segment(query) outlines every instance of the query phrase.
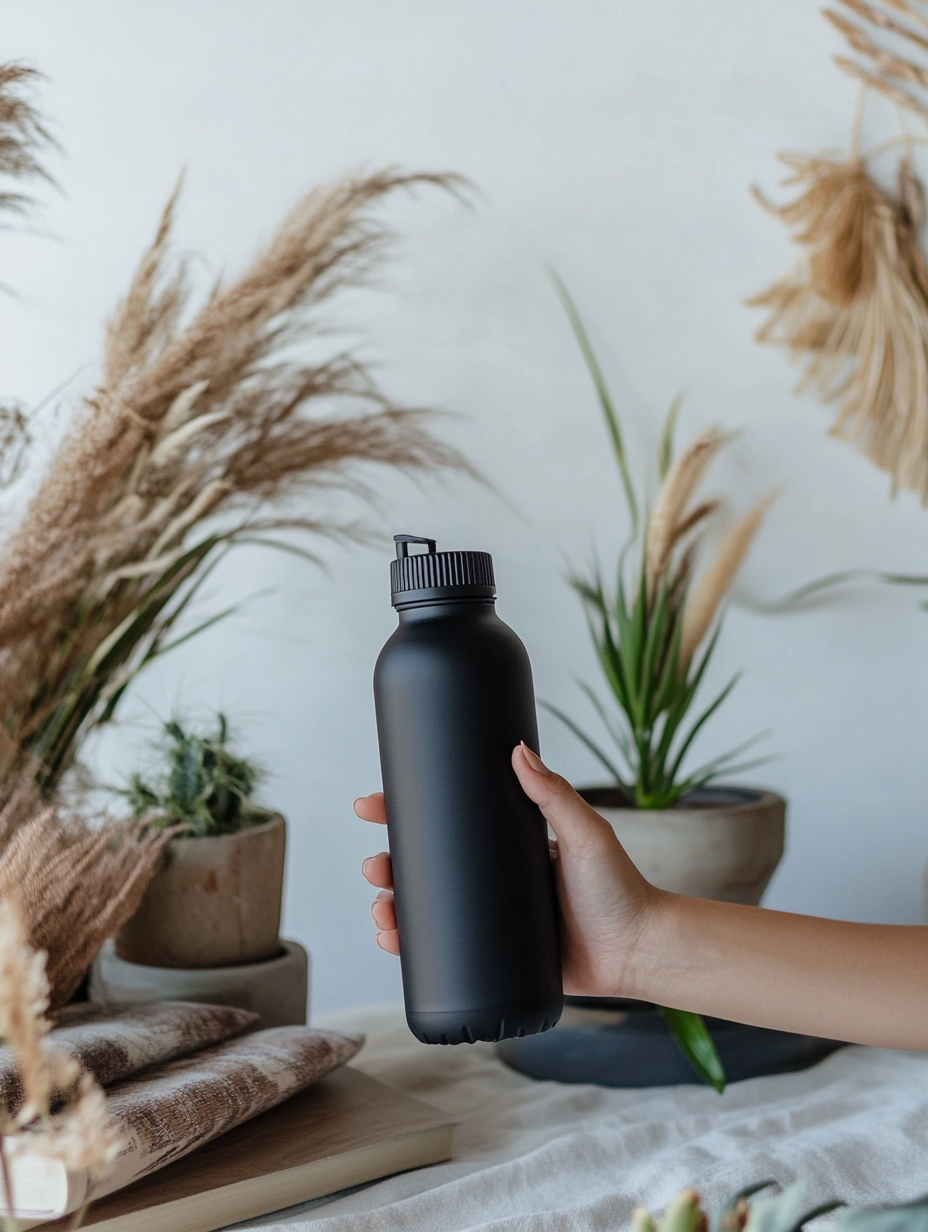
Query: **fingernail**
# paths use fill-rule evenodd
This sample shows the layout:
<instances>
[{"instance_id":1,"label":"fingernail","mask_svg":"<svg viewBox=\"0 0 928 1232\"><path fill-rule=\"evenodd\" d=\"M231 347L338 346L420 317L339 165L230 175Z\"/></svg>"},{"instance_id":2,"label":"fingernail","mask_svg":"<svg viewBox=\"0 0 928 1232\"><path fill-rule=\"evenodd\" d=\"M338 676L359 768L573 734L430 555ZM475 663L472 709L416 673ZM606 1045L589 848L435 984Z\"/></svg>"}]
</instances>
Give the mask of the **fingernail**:
<instances>
[{"instance_id":1,"label":"fingernail","mask_svg":"<svg viewBox=\"0 0 928 1232\"><path fill-rule=\"evenodd\" d=\"M362 862L361 868L362 874L366 871L366 867L371 861L372 857L366 857Z\"/></svg>"},{"instance_id":2,"label":"fingernail","mask_svg":"<svg viewBox=\"0 0 928 1232\"><path fill-rule=\"evenodd\" d=\"M547 776L551 773L536 753L522 740L521 747L524 756L532 769L541 774Z\"/></svg>"}]
</instances>

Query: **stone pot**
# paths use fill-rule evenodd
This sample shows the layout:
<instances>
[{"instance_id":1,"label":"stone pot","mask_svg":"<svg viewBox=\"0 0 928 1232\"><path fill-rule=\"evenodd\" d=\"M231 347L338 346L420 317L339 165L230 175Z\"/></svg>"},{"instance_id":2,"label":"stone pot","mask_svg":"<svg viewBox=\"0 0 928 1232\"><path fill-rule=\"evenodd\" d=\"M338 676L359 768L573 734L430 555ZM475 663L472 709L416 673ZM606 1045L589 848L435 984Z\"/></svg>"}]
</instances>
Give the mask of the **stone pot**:
<instances>
[{"instance_id":1,"label":"stone pot","mask_svg":"<svg viewBox=\"0 0 928 1232\"><path fill-rule=\"evenodd\" d=\"M262 1027L306 1024L308 1014L309 954L297 942L281 939L276 954L266 961L215 968L175 968L148 966L118 958L111 941L105 943L92 965L88 990L90 1002L106 1004L145 1004L161 1001L188 1001L239 1007L259 1014Z\"/></svg>"},{"instance_id":2,"label":"stone pot","mask_svg":"<svg viewBox=\"0 0 928 1232\"><path fill-rule=\"evenodd\" d=\"M280 952L279 929L282 897L286 832L284 818L277 816L233 834L174 838L168 846L163 864L146 891L138 911L117 934L114 951L120 959L156 968L217 968L261 962L274 958Z\"/></svg>"},{"instance_id":3,"label":"stone pot","mask_svg":"<svg viewBox=\"0 0 928 1232\"><path fill-rule=\"evenodd\" d=\"M784 852L786 800L769 791L731 787L705 787L690 793L671 810L644 810L628 807L626 795L615 787L579 788L579 794L610 822L627 853L644 876L659 888L685 895L757 906Z\"/></svg>"}]
</instances>

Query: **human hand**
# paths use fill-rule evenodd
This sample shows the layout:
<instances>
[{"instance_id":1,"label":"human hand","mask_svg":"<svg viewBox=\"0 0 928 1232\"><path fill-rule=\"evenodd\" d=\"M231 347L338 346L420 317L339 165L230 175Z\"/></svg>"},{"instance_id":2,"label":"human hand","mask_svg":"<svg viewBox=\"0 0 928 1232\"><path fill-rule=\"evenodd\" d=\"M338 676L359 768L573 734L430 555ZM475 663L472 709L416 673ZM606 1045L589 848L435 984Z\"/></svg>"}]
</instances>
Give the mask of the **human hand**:
<instances>
[{"instance_id":1,"label":"human hand","mask_svg":"<svg viewBox=\"0 0 928 1232\"><path fill-rule=\"evenodd\" d=\"M368 882L381 890L371 907L371 914L378 929L375 939L376 944L389 953L399 955L399 944L393 894L392 859L387 851L364 859L362 866L362 873ZM354 812L361 819L378 824L387 824L384 796L382 791L354 800Z\"/></svg>"},{"instance_id":2,"label":"human hand","mask_svg":"<svg viewBox=\"0 0 928 1232\"><path fill-rule=\"evenodd\" d=\"M562 776L552 773L524 743L512 751L512 766L526 795L537 804L557 837L551 845L562 926L561 942L564 992L571 995L634 996L633 958L646 924L661 894L643 878L624 851L609 823L584 802ZM393 896L392 869L388 852L367 858L361 868L366 879L380 891L370 911L379 930L375 940L384 951L400 954ZM382 824L387 822L382 792L355 801L354 809L359 818Z\"/></svg>"}]
</instances>

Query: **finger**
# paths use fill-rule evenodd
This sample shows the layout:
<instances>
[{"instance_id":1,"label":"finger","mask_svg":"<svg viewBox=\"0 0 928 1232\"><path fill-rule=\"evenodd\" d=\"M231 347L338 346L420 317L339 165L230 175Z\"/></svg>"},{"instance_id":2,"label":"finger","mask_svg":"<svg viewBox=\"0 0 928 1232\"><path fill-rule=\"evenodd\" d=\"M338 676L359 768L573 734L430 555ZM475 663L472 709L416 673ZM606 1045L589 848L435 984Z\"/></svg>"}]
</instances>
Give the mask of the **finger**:
<instances>
[{"instance_id":1,"label":"finger","mask_svg":"<svg viewBox=\"0 0 928 1232\"><path fill-rule=\"evenodd\" d=\"M593 808L584 801L564 778L548 769L539 757L523 742L513 750L512 759L513 768L525 793L536 803L555 833L560 844L578 850L591 841L615 835L611 827Z\"/></svg>"},{"instance_id":2,"label":"finger","mask_svg":"<svg viewBox=\"0 0 928 1232\"><path fill-rule=\"evenodd\" d=\"M360 818L367 821L386 825L386 813L383 792L377 792L365 797L357 798L353 804L354 813Z\"/></svg>"},{"instance_id":3,"label":"finger","mask_svg":"<svg viewBox=\"0 0 928 1232\"><path fill-rule=\"evenodd\" d=\"M392 862L389 853L383 852L364 860L362 864L362 873L371 885L387 890L393 890Z\"/></svg>"},{"instance_id":4,"label":"finger","mask_svg":"<svg viewBox=\"0 0 928 1232\"><path fill-rule=\"evenodd\" d=\"M395 930L390 931L382 931L376 934L375 939L376 944L382 949L391 954L399 956L400 950L398 934Z\"/></svg>"},{"instance_id":5,"label":"finger","mask_svg":"<svg viewBox=\"0 0 928 1232\"><path fill-rule=\"evenodd\" d=\"M371 916L380 931L396 931L397 925L395 907L392 893L383 890L374 901L371 907Z\"/></svg>"}]
</instances>

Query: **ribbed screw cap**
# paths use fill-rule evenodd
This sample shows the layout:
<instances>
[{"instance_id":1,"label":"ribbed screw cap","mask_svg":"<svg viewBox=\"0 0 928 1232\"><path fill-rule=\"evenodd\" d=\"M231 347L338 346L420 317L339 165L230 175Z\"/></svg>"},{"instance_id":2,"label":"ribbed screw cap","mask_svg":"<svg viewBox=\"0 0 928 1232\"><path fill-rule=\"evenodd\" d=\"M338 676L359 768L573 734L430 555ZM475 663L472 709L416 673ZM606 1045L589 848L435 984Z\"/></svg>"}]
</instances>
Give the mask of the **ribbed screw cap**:
<instances>
[{"instance_id":1,"label":"ribbed screw cap","mask_svg":"<svg viewBox=\"0 0 928 1232\"><path fill-rule=\"evenodd\" d=\"M392 601L394 605L422 600L460 597L491 598L496 594L492 556L483 551L436 551L436 541L412 535L394 535L398 557L391 562L391 583ZM428 545L428 552L408 555L409 543Z\"/></svg>"}]
</instances>

